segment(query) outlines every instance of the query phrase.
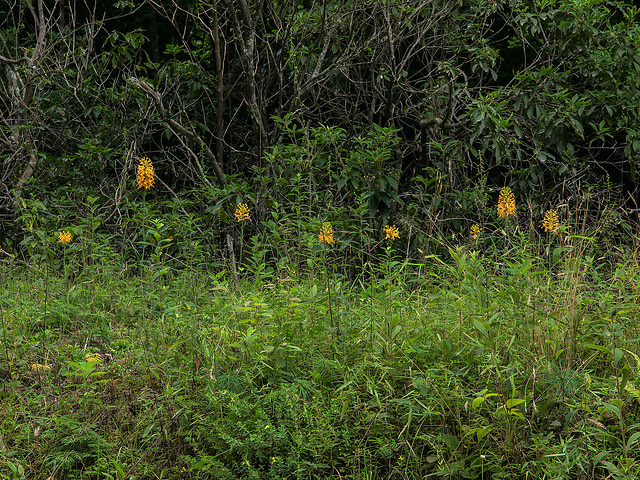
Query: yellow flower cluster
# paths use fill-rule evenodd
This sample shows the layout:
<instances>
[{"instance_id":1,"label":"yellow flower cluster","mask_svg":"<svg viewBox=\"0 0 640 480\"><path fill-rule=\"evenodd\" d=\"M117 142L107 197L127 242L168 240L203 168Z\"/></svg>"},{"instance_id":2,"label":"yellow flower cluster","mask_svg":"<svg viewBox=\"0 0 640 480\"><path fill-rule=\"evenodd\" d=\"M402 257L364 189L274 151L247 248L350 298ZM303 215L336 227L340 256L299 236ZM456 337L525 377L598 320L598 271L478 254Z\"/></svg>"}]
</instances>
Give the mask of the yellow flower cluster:
<instances>
[{"instance_id":1,"label":"yellow flower cluster","mask_svg":"<svg viewBox=\"0 0 640 480\"><path fill-rule=\"evenodd\" d=\"M86 362L93 362L97 363L101 362L102 358L102 355L98 353L89 353L85 355L85 358Z\"/></svg>"},{"instance_id":2,"label":"yellow flower cluster","mask_svg":"<svg viewBox=\"0 0 640 480\"><path fill-rule=\"evenodd\" d=\"M51 366L35 363L31 365L31 370L35 372L47 372L51 371Z\"/></svg>"},{"instance_id":3,"label":"yellow flower cluster","mask_svg":"<svg viewBox=\"0 0 640 480\"><path fill-rule=\"evenodd\" d=\"M509 187L505 187L500 190L497 209L499 217L507 217L511 215L515 215L516 210L514 194ZM541 225L545 232L553 233L559 230L560 225L558 212L554 209L551 209L546 211ZM470 233L473 239L477 239L483 229L479 224L475 224L470 228Z\"/></svg>"},{"instance_id":4,"label":"yellow flower cluster","mask_svg":"<svg viewBox=\"0 0 640 480\"><path fill-rule=\"evenodd\" d=\"M545 214L542 224L543 228L544 228L545 232L556 232L559 227L559 219L558 214L556 210L548 210Z\"/></svg>"},{"instance_id":5,"label":"yellow flower cluster","mask_svg":"<svg viewBox=\"0 0 640 480\"><path fill-rule=\"evenodd\" d=\"M240 203L237 207L235 213L235 215L237 222L241 222L250 220L250 212L248 207L246 203Z\"/></svg>"},{"instance_id":6,"label":"yellow flower cluster","mask_svg":"<svg viewBox=\"0 0 640 480\"><path fill-rule=\"evenodd\" d=\"M330 222L324 222L321 231L319 235L319 243L325 243L329 244L334 243L333 232L332 226L331 226Z\"/></svg>"},{"instance_id":7,"label":"yellow flower cluster","mask_svg":"<svg viewBox=\"0 0 640 480\"><path fill-rule=\"evenodd\" d=\"M386 236L385 237L386 240L390 240L399 239L399 232L398 228L394 225L390 226L385 226L383 230L384 230Z\"/></svg>"},{"instance_id":8,"label":"yellow flower cluster","mask_svg":"<svg viewBox=\"0 0 640 480\"><path fill-rule=\"evenodd\" d=\"M154 168L152 162L149 158L145 157L140 160L138 168L137 175L137 180L138 188L144 188L147 190L151 189L154 185Z\"/></svg>"},{"instance_id":9,"label":"yellow flower cluster","mask_svg":"<svg viewBox=\"0 0 640 480\"><path fill-rule=\"evenodd\" d=\"M507 217L511 215L514 215L516 210L514 194L509 187L504 187L500 192L498 203L498 215L501 217Z\"/></svg>"},{"instance_id":10,"label":"yellow flower cluster","mask_svg":"<svg viewBox=\"0 0 640 480\"><path fill-rule=\"evenodd\" d=\"M69 231L61 231L59 234L58 239L58 243L67 244L71 242L72 241L72 237Z\"/></svg>"}]
</instances>

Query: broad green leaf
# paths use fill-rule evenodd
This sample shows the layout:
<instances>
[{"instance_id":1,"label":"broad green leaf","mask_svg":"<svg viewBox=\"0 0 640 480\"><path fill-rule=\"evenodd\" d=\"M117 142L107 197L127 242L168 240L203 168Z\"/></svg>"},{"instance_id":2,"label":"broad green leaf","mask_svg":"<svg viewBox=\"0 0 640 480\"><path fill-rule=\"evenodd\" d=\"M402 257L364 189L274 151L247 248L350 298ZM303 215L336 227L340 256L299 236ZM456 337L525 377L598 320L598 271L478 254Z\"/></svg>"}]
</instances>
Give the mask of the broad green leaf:
<instances>
[{"instance_id":1,"label":"broad green leaf","mask_svg":"<svg viewBox=\"0 0 640 480\"><path fill-rule=\"evenodd\" d=\"M610 403L604 403L603 407L598 408L599 412L602 408L602 411L608 411L614 414L619 418L617 419L621 419L621 413L620 408L617 407L617 406Z\"/></svg>"},{"instance_id":2,"label":"broad green leaf","mask_svg":"<svg viewBox=\"0 0 640 480\"><path fill-rule=\"evenodd\" d=\"M445 434L444 437L444 442L447 447L451 450L453 451L457 450L457 449L459 445L459 441L456 436L449 434Z\"/></svg>"},{"instance_id":3,"label":"broad green leaf","mask_svg":"<svg viewBox=\"0 0 640 480\"><path fill-rule=\"evenodd\" d=\"M475 409L479 408L479 407L485 400L485 398L483 397L476 397L472 402L472 408Z\"/></svg>"},{"instance_id":4,"label":"broad green leaf","mask_svg":"<svg viewBox=\"0 0 640 480\"><path fill-rule=\"evenodd\" d=\"M525 400L523 399L508 399L506 403L506 407L510 409L525 402Z\"/></svg>"},{"instance_id":5,"label":"broad green leaf","mask_svg":"<svg viewBox=\"0 0 640 480\"><path fill-rule=\"evenodd\" d=\"M474 320L474 326L484 337L488 339L489 337L488 331L487 330L484 325L477 320Z\"/></svg>"},{"instance_id":6,"label":"broad green leaf","mask_svg":"<svg viewBox=\"0 0 640 480\"><path fill-rule=\"evenodd\" d=\"M493 430L493 427L489 427L485 428L479 427L476 432L477 440L479 441L481 440Z\"/></svg>"},{"instance_id":7,"label":"broad green leaf","mask_svg":"<svg viewBox=\"0 0 640 480\"><path fill-rule=\"evenodd\" d=\"M617 365L624 355L624 353L621 349L617 348L614 348L613 353L614 361L615 365Z\"/></svg>"},{"instance_id":8,"label":"broad green leaf","mask_svg":"<svg viewBox=\"0 0 640 480\"><path fill-rule=\"evenodd\" d=\"M636 432L628 439L627 444L627 449L630 449L640 438L640 432Z\"/></svg>"}]
</instances>

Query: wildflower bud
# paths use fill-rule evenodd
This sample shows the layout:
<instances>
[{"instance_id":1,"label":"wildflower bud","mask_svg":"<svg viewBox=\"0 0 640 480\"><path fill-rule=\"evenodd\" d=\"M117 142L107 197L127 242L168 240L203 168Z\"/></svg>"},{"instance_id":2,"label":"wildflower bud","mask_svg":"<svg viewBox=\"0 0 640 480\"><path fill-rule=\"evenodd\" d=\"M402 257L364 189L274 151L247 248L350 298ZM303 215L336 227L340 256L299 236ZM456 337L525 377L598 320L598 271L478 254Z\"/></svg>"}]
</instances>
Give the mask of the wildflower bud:
<instances>
[{"instance_id":1,"label":"wildflower bud","mask_svg":"<svg viewBox=\"0 0 640 480\"><path fill-rule=\"evenodd\" d=\"M545 232L556 232L559 228L559 221L558 214L556 210L548 210L545 214L542 224L543 228L544 228Z\"/></svg>"},{"instance_id":2,"label":"wildflower bud","mask_svg":"<svg viewBox=\"0 0 640 480\"><path fill-rule=\"evenodd\" d=\"M504 187L500 192L498 203L498 215L501 217L507 217L515 214L516 207L515 206L515 199L513 193L509 187Z\"/></svg>"},{"instance_id":3,"label":"wildflower bud","mask_svg":"<svg viewBox=\"0 0 640 480\"><path fill-rule=\"evenodd\" d=\"M321 231L319 235L319 243L325 243L329 244L334 243L333 232L332 226L331 226L330 222L327 222L323 223Z\"/></svg>"},{"instance_id":4,"label":"wildflower bud","mask_svg":"<svg viewBox=\"0 0 640 480\"><path fill-rule=\"evenodd\" d=\"M138 168L137 176L137 180L138 188L144 188L148 190L154 186L154 168L152 162L149 158L145 157L140 160Z\"/></svg>"},{"instance_id":5,"label":"wildflower bud","mask_svg":"<svg viewBox=\"0 0 640 480\"><path fill-rule=\"evenodd\" d=\"M386 240L390 240L399 239L399 232L398 228L394 225L390 226L385 226L383 230L384 230L386 236L385 237Z\"/></svg>"},{"instance_id":6,"label":"wildflower bud","mask_svg":"<svg viewBox=\"0 0 640 480\"><path fill-rule=\"evenodd\" d=\"M240 203L237 207L235 213L235 215L237 222L241 222L250 220L250 216L249 209L246 203Z\"/></svg>"}]
</instances>

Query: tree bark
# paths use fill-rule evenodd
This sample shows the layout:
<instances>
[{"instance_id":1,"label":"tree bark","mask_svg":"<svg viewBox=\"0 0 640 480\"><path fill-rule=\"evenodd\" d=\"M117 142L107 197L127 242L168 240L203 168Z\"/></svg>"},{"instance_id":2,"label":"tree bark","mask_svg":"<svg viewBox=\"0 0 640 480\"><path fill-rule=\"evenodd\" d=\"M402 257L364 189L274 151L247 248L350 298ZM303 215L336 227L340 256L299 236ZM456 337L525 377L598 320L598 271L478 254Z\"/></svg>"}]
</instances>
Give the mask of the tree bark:
<instances>
[{"instance_id":1,"label":"tree bark","mask_svg":"<svg viewBox=\"0 0 640 480\"><path fill-rule=\"evenodd\" d=\"M31 77L23 78L11 65L25 63L34 70L43 51L45 38L49 28L49 24L45 20L42 0L38 0L36 11L29 2L28 7L31 12L37 32L36 37L36 43L30 57L22 57L18 59L12 59L0 55L0 61L5 62L5 73L8 81L13 117L12 133L9 140L14 149L13 155L18 159L23 150L28 158L27 164L14 186L12 202L16 211L23 207L22 194L24 187L33 175L36 170L38 158L33 129L27 126L27 120L24 113L28 111L33 96L34 85Z\"/></svg>"},{"instance_id":2,"label":"tree bark","mask_svg":"<svg viewBox=\"0 0 640 480\"><path fill-rule=\"evenodd\" d=\"M214 47L216 59L217 93L216 126L216 156L221 169L224 169L224 159L223 155L224 149L224 86L224 64L221 49L219 27L219 17L216 4L214 8L213 19L213 33Z\"/></svg>"},{"instance_id":3,"label":"tree bark","mask_svg":"<svg viewBox=\"0 0 640 480\"><path fill-rule=\"evenodd\" d=\"M250 8L246 0L237 0L240 6L242 17L242 22L240 21L235 8L233 0L229 0L229 9L232 15L235 29L239 32L238 38L240 45L240 55L245 81L245 102L247 103L257 127L259 140L258 158L262 158L263 152L267 145L267 135L262 106L258 100L258 88L255 75L256 69L256 19L260 18L264 2L260 1L257 12L254 18L251 14Z\"/></svg>"}]
</instances>

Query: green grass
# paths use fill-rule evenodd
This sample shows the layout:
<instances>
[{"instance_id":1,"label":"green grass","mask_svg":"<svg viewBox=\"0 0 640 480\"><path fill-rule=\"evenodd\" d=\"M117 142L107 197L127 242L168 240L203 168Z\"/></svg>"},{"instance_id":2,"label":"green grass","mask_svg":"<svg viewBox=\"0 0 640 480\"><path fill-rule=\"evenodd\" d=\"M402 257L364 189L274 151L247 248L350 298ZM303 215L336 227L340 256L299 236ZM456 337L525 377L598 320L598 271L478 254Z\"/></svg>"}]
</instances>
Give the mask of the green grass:
<instances>
[{"instance_id":1,"label":"green grass","mask_svg":"<svg viewBox=\"0 0 640 480\"><path fill-rule=\"evenodd\" d=\"M67 256L63 269L45 265L17 270L13 264L2 267L0 357L0 472L2 478L65 479L154 479L185 478L328 479L523 478L538 479L637 478L639 473L640 403L638 324L640 277L632 252L620 255L601 269L600 260L579 249L561 251L556 261L530 248L512 249L508 255L477 251L471 245L413 263L399 261L389 250L369 272L349 279L330 266L328 279L321 264L297 267L298 276L258 273L242 270L238 288L227 271L144 270L144 277L114 274L125 269L115 263L85 271ZM100 363L86 361L87 353L101 353Z\"/></svg>"}]
</instances>

